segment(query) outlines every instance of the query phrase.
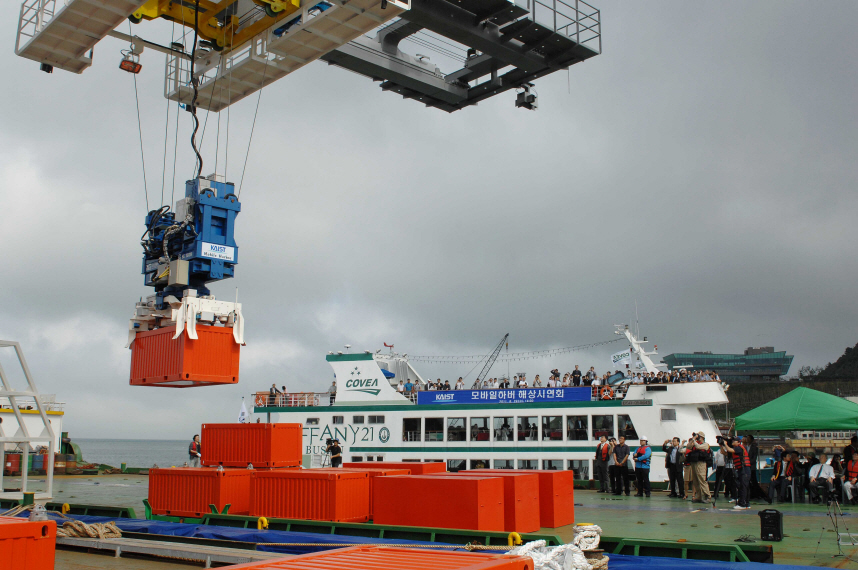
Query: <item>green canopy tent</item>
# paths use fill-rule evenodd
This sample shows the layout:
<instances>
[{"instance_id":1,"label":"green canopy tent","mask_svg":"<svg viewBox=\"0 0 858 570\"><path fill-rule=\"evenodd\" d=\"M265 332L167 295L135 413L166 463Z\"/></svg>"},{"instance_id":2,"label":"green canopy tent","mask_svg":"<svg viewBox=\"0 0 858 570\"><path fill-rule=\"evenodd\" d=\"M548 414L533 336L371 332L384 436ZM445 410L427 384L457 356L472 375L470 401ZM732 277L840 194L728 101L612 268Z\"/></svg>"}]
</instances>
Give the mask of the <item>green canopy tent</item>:
<instances>
[{"instance_id":1,"label":"green canopy tent","mask_svg":"<svg viewBox=\"0 0 858 570\"><path fill-rule=\"evenodd\" d=\"M858 404L836 396L804 387L799 387L784 395L735 418L735 427L736 431L747 430L771 430L775 431L798 430L858 430Z\"/></svg>"}]
</instances>

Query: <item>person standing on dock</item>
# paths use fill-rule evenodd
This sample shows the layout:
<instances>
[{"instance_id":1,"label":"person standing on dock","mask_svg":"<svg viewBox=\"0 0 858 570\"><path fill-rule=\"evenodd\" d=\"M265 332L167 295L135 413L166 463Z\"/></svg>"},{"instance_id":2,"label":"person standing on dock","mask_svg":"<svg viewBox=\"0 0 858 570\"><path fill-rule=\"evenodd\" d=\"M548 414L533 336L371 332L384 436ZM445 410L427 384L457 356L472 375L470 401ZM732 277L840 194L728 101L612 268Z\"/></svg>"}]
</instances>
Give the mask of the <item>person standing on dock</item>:
<instances>
[{"instance_id":1,"label":"person standing on dock","mask_svg":"<svg viewBox=\"0 0 858 570\"><path fill-rule=\"evenodd\" d=\"M600 437L600 442L596 450L594 461L594 475L595 479L599 484L599 488L598 493L608 493L608 459L611 453L611 447L604 435Z\"/></svg>"},{"instance_id":2,"label":"person standing on dock","mask_svg":"<svg viewBox=\"0 0 858 570\"><path fill-rule=\"evenodd\" d=\"M709 445L705 440L705 436L703 432L697 432L689 439L686 448L689 452L688 459L691 466L691 470L693 490L693 497L692 502L700 503L707 502L711 502L711 496L707 480L707 476L708 464L712 457L712 453Z\"/></svg>"},{"instance_id":3,"label":"person standing on dock","mask_svg":"<svg viewBox=\"0 0 858 570\"><path fill-rule=\"evenodd\" d=\"M199 435L194 435L193 439L189 446L189 461L190 467L200 467L201 455L201 444Z\"/></svg>"},{"instance_id":4,"label":"person standing on dock","mask_svg":"<svg viewBox=\"0 0 858 570\"><path fill-rule=\"evenodd\" d=\"M630 450L628 445L626 445L624 436L620 436L617 444L613 450L613 454L615 465L615 478L613 488L613 495L620 496L624 490L626 496L630 496L630 486L628 464Z\"/></svg>"},{"instance_id":5,"label":"person standing on dock","mask_svg":"<svg viewBox=\"0 0 858 570\"><path fill-rule=\"evenodd\" d=\"M682 463L683 457L683 451L680 447L680 441L679 437L675 437L670 440L665 440L662 450L666 453L665 460L665 467L668 473L669 481L669 497L674 498L678 497L680 498L684 497L683 467Z\"/></svg>"},{"instance_id":6,"label":"person standing on dock","mask_svg":"<svg viewBox=\"0 0 858 570\"><path fill-rule=\"evenodd\" d=\"M647 440L646 436L641 436L640 441L640 446L636 451L634 456L635 462L635 470L637 486L637 491L636 496L639 497L645 496L649 498L651 494L651 489L649 477L652 452Z\"/></svg>"}]
</instances>

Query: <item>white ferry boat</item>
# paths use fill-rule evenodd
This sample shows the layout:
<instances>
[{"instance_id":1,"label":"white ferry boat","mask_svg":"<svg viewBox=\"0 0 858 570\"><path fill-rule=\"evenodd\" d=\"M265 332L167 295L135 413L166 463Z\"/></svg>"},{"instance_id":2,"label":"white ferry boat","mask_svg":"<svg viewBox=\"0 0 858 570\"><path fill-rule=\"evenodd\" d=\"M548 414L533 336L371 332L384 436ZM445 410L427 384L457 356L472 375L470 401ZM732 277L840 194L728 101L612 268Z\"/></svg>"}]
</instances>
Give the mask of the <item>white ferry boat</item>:
<instances>
[{"instance_id":1,"label":"white ferry boat","mask_svg":"<svg viewBox=\"0 0 858 570\"><path fill-rule=\"evenodd\" d=\"M338 387L335 402L325 393L284 393L271 397L267 391L254 394L254 412L265 416L268 422L301 423L304 427L304 446L315 467L321 464L327 438L337 438L342 443L344 462L405 461L446 462L450 470L486 468L574 470L577 479L591 479L596 446L600 436L624 436L633 451L645 435L652 448L651 481L667 480L661 448L662 441L677 436L686 440L693 432L702 431L712 439L719 432L709 406L728 402L721 382L616 385L607 399L601 387L576 387L485 390L419 391L415 402L395 389L401 378L426 384L404 355L367 353L328 353L327 360L334 370ZM637 368L658 371L649 356L656 352L646 352L628 328L620 326L616 332L627 337Z\"/></svg>"}]
</instances>

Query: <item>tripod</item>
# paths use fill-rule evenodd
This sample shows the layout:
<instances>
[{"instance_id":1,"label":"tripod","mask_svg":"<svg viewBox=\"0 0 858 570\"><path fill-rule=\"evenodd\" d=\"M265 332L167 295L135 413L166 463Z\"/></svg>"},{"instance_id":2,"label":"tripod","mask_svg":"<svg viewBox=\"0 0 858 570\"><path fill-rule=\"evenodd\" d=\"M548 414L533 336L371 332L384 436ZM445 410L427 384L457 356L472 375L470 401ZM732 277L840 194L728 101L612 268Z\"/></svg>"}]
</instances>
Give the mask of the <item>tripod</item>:
<instances>
[{"instance_id":1,"label":"tripod","mask_svg":"<svg viewBox=\"0 0 858 570\"><path fill-rule=\"evenodd\" d=\"M843 512L841 508L839 500L836 496L831 496L828 502L828 507L827 514L832 524L838 549L838 553L832 556L832 558L845 556L841 548L842 542L839 530L841 523L846 532L844 534L848 537L850 545L855 546L858 544L849 531L845 521ZM822 533L818 542L817 549L817 553L825 530L824 524L822 528Z\"/></svg>"},{"instance_id":2,"label":"tripod","mask_svg":"<svg viewBox=\"0 0 858 570\"><path fill-rule=\"evenodd\" d=\"M331 464L330 458L331 459L330 451L326 449L323 453L321 468L332 465Z\"/></svg>"}]
</instances>

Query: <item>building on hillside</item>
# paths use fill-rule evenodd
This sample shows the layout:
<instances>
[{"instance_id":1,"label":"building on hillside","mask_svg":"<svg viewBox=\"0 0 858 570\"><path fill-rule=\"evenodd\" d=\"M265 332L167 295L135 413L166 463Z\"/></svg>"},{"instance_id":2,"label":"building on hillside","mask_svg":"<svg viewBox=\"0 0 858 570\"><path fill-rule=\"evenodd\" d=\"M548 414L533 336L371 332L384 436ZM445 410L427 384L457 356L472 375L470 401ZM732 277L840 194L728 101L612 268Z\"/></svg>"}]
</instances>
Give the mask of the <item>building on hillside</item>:
<instances>
[{"instance_id":1,"label":"building on hillside","mask_svg":"<svg viewBox=\"0 0 858 570\"><path fill-rule=\"evenodd\" d=\"M749 347L741 354L716 354L709 351L688 353L676 353L665 356L663 360L669 369L683 368L695 370L713 370L725 381L764 381L777 380L782 376L787 375L793 359L794 355L787 355L785 351L775 352L773 347Z\"/></svg>"}]
</instances>

